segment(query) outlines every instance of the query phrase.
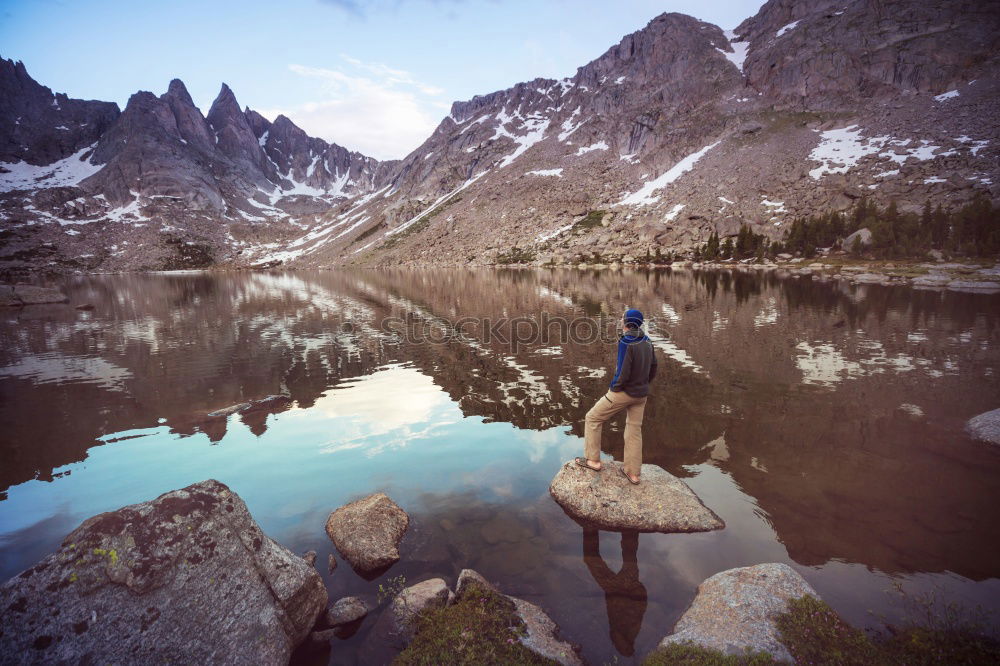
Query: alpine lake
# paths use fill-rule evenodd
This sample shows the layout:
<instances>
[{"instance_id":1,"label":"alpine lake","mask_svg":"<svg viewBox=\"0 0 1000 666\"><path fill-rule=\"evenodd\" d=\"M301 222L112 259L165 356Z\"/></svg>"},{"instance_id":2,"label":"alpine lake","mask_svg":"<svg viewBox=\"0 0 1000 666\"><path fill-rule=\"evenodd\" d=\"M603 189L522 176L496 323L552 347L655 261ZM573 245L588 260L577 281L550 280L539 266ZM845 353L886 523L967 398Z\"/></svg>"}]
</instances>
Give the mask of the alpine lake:
<instances>
[{"instance_id":1,"label":"alpine lake","mask_svg":"<svg viewBox=\"0 0 1000 666\"><path fill-rule=\"evenodd\" d=\"M589 663L638 663L667 634L690 603L700 582L722 569L781 561L796 569L836 611L856 626L878 626L905 613L896 584L909 596L1000 611L1000 449L964 434L967 419L1000 406L1000 296L828 282L755 271L516 269L401 269L279 272L188 272L64 277L57 284L71 304L10 308L0 313L0 576L5 581L48 554L85 518L206 479L219 479L240 495L267 535L298 554L313 550L332 599L439 576L453 585L460 569L474 568L504 591L542 606ZM644 419L644 459L683 479L727 524L724 530L696 534L594 532L570 518L549 496L548 484L563 462L583 453L583 415L604 393L613 374L616 321L627 306L644 310L660 363ZM323 527L330 512L355 498L383 490L412 517L399 562L373 581L360 576L338 556ZM319 660L335 664L363 663L374 613ZM210 420L208 412L283 392L292 400L280 407ZM605 429L604 455L621 460L623 415ZM341 563L331 575L325 566L331 552Z\"/></svg>"}]
</instances>

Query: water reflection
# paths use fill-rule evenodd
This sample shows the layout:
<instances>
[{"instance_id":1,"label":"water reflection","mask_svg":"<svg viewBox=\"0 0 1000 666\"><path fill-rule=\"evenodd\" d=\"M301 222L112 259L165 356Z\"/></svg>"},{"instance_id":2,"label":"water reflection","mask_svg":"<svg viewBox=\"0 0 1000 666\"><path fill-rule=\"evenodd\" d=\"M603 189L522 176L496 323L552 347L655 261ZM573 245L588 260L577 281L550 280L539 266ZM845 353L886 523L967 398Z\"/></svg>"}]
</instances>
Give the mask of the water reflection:
<instances>
[{"instance_id":1,"label":"water reflection","mask_svg":"<svg viewBox=\"0 0 1000 666\"><path fill-rule=\"evenodd\" d=\"M605 593L611 640L618 652L626 656L632 656L635 651L634 646L647 606L647 591L639 579L638 554L639 532L622 532L621 537L622 567L617 574L608 566L600 554L599 533L597 529L585 527L583 531L583 555L585 564L593 577Z\"/></svg>"},{"instance_id":2,"label":"water reflection","mask_svg":"<svg viewBox=\"0 0 1000 666\"><path fill-rule=\"evenodd\" d=\"M0 578L15 574L85 517L214 475L238 490L267 531L292 548L332 552L321 529L329 510L360 494L383 488L416 516L408 553L388 575L452 576L468 565L548 609L594 662L651 649L683 611L700 579L722 568L767 560L791 562L846 611L876 607L887 575L945 581L950 590L996 602L1000 549L1000 455L962 433L965 419L997 406L1000 297L849 285L749 273L424 270L97 276L72 278L64 286L72 301L94 303L91 314L52 305L0 312ZM644 459L687 479L728 525L716 535L645 535L642 543L623 543L623 567L605 566L590 535L580 558L580 527L551 505L546 486L561 461L580 453L584 412L606 389L613 347L539 341L515 350L473 326L441 343L415 343L415 332L455 328L462 319L581 317L611 326L625 304L643 307L662 363L644 418ZM218 419L206 418L211 411L274 394L289 395L291 404ZM370 593L369 584L342 569L327 580L332 593ZM611 422L604 453L622 457L621 424ZM351 655L367 638L364 626L343 645ZM640 613L638 567L640 560L648 590Z\"/></svg>"}]
</instances>

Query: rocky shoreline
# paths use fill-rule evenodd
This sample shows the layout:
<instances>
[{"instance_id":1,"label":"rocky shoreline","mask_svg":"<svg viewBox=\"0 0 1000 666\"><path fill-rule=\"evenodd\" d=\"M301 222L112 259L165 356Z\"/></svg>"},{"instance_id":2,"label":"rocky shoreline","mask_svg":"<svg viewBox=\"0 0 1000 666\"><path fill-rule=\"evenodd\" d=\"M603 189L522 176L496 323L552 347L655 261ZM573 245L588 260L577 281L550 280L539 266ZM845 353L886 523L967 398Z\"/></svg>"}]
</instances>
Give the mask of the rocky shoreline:
<instances>
[{"instance_id":1,"label":"rocky shoreline","mask_svg":"<svg viewBox=\"0 0 1000 666\"><path fill-rule=\"evenodd\" d=\"M559 637L559 628L540 606L504 593L474 570L462 569L452 589L443 578L433 578L388 591L379 584L379 598L345 597L328 605L329 595L315 567L316 553L298 556L263 534L239 496L218 480L206 480L144 502L94 516L70 533L55 552L0 586L0 608L5 608L0 635L0 664L92 661L125 663L139 658L156 662L286 664L297 649L322 650L378 611L369 639L361 649L365 659L388 662L421 640L421 632L430 631L428 613L458 604L491 603L504 610L504 633L541 663L583 665L579 649ZM332 511L325 530L338 551L367 581L384 572L402 557L397 547L409 526L409 515L384 493L375 493ZM659 514L679 513L678 531L691 531L687 515L697 509L709 523L692 529L718 529L723 525L682 482L666 475L660 483L650 465L646 496L666 492ZM689 640L713 648L719 639L708 631L703 637L688 612L676 628ZM767 618L752 610L734 626L749 622L756 627L753 644L731 637L732 645L758 647L760 631L767 635ZM565 465L552 482L563 502L575 491ZM629 529L628 517L591 514L609 528ZM605 492L625 494L628 490L607 471ZM784 565L761 565L781 568L783 582L798 576ZM700 590L691 611L715 593ZM672 507L680 495L688 496L688 509ZM751 594L768 598L771 592L755 589ZM812 590L799 578L794 589Z\"/></svg>"},{"instance_id":2,"label":"rocky shoreline","mask_svg":"<svg viewBox=\"0 0 1000 666\"><path fill-rule=\"evenodd\" d=\"M409 583L402 577L388 579L369 595L343 597L333 603L317 570L314 550L299 557L264 534L241 498L224 484L212 479L86 519L53 553L0 586L0 664L89 662L130 663L137 661L236 664L240 663L287 664L293 655L329 651L334 641L354 634L370 615L375 617L358 656L364 663L430 663L428 659L478 663L485 658L544 664L583 665L579 647L562 639L558 625L537 605L505 593L473 569L462 569L452 586L441 576ZM793 568L781 563L764 563L718 572L701 583L689 607L665 635L647 663L671 663L673 649L718 657L763 654L770 660L795 661L796 657L780 623L789 619L794 602L823 604L814 590ZM549 493L583 528L629 531L692 532L724 529L724 523L686 484L653 465L643 465L643 486L632 488L609 460L601 472L584 470L570 461L559 467ZM411 523L408 513L384 493L374 493L332 510L324 529L338 552L363 579L372 582L407 555L398 548ZM969 433L995 444L1000 409L970 419ZM458 640L460 655L440 652ZM337 564L331 554L330 574Z\"/></svg>"}]
</instances>

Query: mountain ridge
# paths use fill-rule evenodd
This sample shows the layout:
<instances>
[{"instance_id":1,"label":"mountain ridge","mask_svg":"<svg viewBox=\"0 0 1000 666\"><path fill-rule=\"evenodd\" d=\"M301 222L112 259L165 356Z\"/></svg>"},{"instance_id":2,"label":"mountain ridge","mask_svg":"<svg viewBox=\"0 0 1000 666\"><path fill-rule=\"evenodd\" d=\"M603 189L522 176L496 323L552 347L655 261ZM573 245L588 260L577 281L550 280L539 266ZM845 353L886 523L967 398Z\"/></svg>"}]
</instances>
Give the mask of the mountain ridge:
<instances>
[{"instance_id":1,"label":"mountain ridge","mask_svg":"<svg viewBox=\"0 0 1000 666\"><path fill-rule=\"evenodd\" d=\"M100 139L94 154L104 168L78 183L90 198L69 187L60 198L56 189L14 190L0 202L13 251L0 256L1 265L38 265L37 248L52 243L49 261L67 269L134 269L184 265L242 266L433 263L494 263L512 246L525 247L537 262L569 263L594 253L624 259L654 250L687 252L713 233L733 237L744 223L771 239L780 238L791 219L818 211L845 210L863 197L914 211L928 199L956 206L983 194L996 201L998 121L996 109L1000 10L966 1L860 0L772 0L731 32L683 14L662 14L562 80L539 78L455 103L424 143L401 160L382 162L309 136L283 115L272 121L239 104L226 84L204 118L178 80L161 97L137 93ZM86 234L92 247L142 244L144 252L100 256L84 267L62 261ZM61 218L68 202L91 216ZM117 211L131 205L142 211L141 218ZM160 217L172 217L165 232ZM193 243L198 252L178 252Z\"/></svg>"}]
</instances>

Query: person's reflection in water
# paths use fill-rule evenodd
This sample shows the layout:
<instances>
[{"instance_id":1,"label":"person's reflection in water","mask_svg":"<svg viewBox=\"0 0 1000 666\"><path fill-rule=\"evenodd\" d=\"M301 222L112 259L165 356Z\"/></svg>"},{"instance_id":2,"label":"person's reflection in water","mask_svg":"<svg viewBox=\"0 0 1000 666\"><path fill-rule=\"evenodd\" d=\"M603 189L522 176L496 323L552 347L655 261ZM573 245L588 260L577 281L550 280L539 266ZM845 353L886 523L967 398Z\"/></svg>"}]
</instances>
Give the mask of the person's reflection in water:
<instances>
[{"instance_id":1,"label":"person's reflection in water","mask_svg":"<svg viewBox=\"0 0 1000 666\"><path fill-rule=\"evenodd\" d=\"M622 532L621 543L623 563L620 571L616 574L611 570L600 555L599 533L598 529L585 527L583 533L583 549L584 561L594 579L605 592L611 639L615 647L623 656L632 656L634 652L634 643L642 624L642 620L647 606L647 591L639 580L639 572L637 560L638 532Z\"/></svg>"}]
</instances>

